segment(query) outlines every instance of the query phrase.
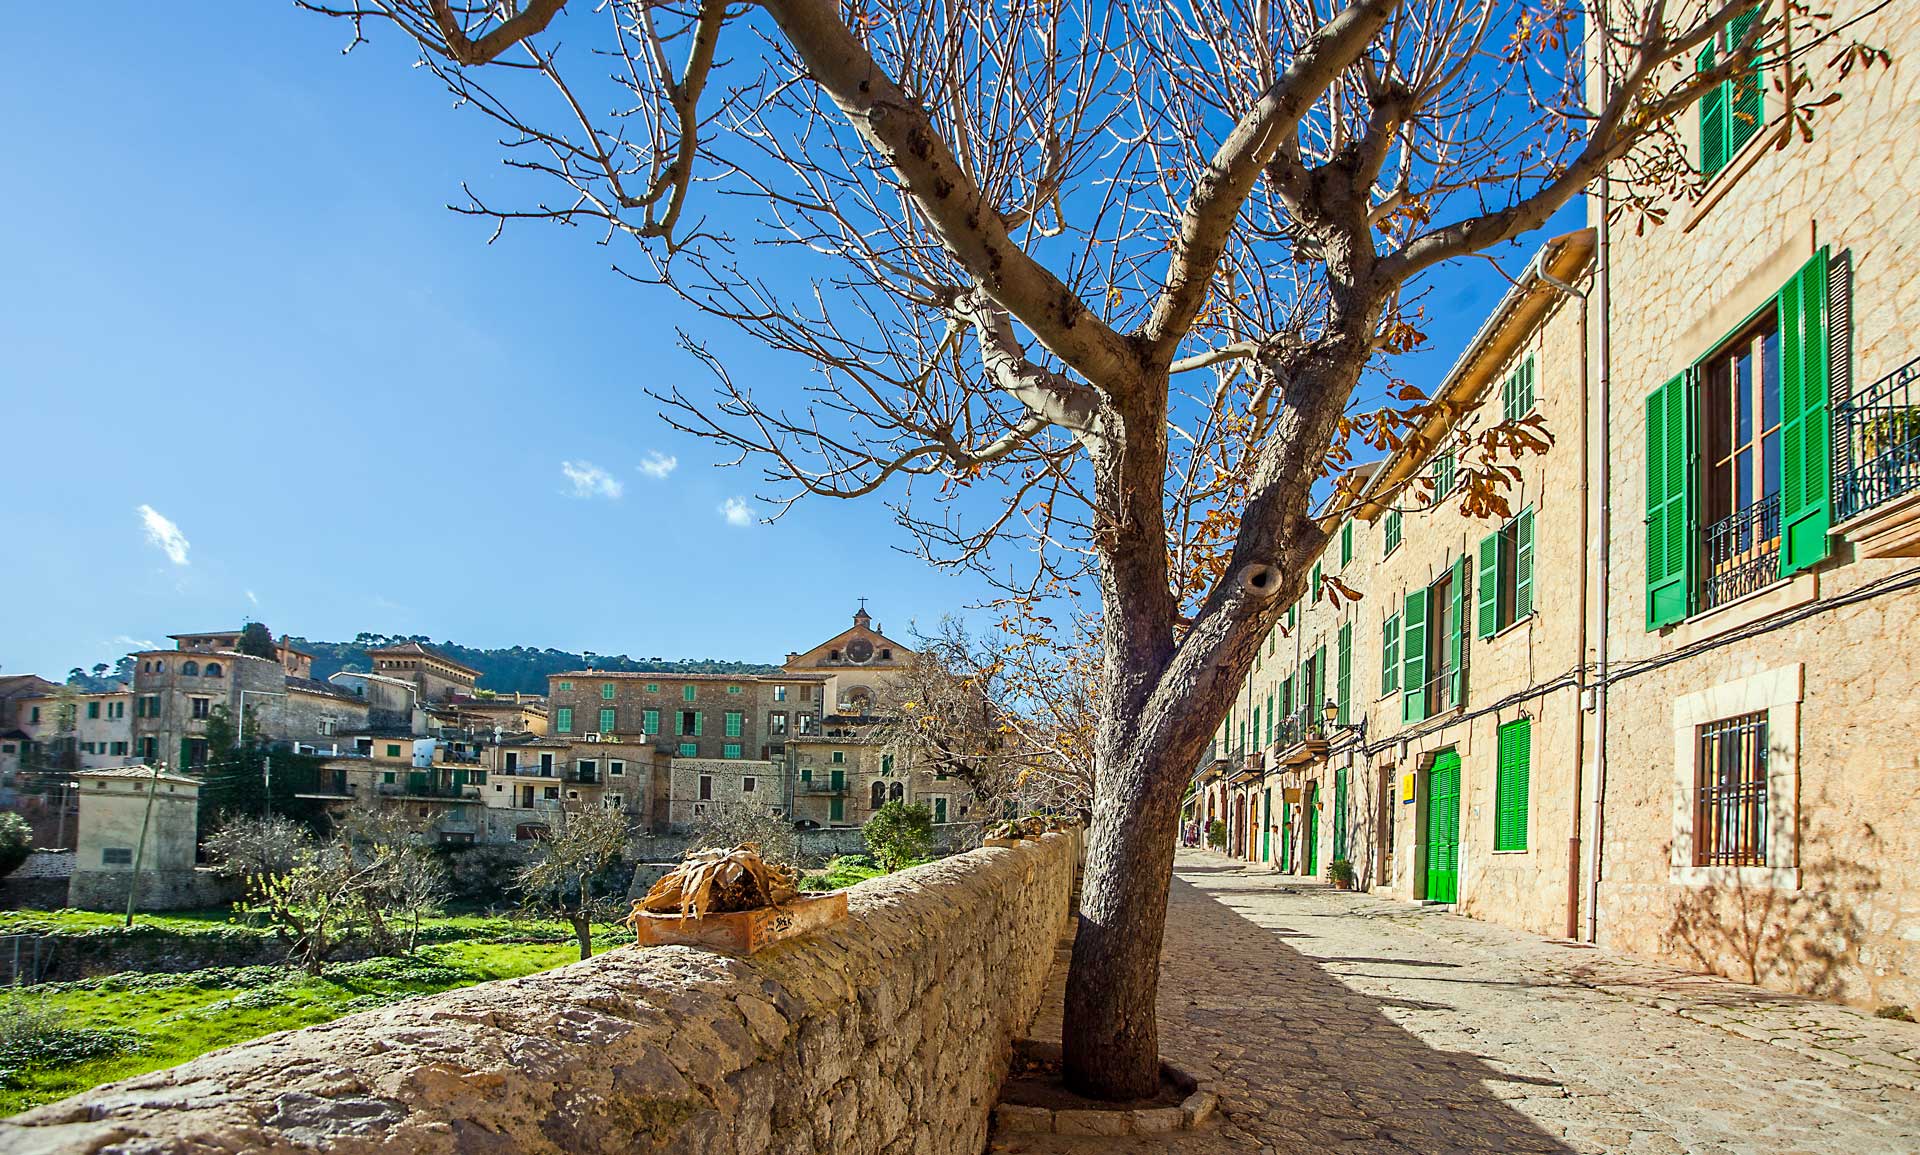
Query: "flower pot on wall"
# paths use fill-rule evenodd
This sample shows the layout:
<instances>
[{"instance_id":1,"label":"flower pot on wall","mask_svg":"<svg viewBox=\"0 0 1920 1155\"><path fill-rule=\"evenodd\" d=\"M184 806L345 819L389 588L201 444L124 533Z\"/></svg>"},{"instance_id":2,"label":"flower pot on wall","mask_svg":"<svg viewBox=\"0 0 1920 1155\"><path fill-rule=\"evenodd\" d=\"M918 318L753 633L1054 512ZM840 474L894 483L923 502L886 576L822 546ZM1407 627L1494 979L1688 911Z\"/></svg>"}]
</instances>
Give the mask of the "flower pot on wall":
<instances>
[{"instance_id":1,"label":"flower pot on wall","mask_svg":"<svg viewBox=\"0 0 1920 1155\"><path fill-rule=\"evenodd\" d=\"M749 955L779 941L830 927L848 918L847 893L839 891L793 899L778 906L746 911L708 914L698 918L639 912L632 917L637 946L676 945L696 946L736 955Z\"/></svg>"}]
</instances>

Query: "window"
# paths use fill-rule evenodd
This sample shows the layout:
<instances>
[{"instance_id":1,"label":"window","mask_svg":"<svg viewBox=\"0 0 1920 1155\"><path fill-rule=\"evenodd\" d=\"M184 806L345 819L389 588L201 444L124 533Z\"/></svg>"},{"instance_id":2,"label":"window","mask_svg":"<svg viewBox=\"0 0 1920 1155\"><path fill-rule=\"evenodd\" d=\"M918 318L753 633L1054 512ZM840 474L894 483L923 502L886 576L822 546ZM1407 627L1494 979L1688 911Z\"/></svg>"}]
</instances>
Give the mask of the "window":
<instances>
[{"instance_id":1,"label":"window","mask_svg":"<svg viewBox=\"0 0 1920 1155\"><path fill-rule=\"evenodd\" d=\"M210 717L211 699L202 697L194 697L190 699L191 717L195 719L206 719Z\"/></svg>"},{"instance_id":2,"label":"window","mask_svg":"<svg viewBox=\"0 0 1920 1155\"><path fill-rule=\"evenodd\" d=\"M624 777L625 762L617 760L610 760L608 764L608 773L609 777Z\"/></svg>"},{"instance_id":3,"label":"window","mask_svg":"<svg viewBox=\"0 0 1920 1155\"><path fill-rule=\"evenodd\" d=\"M182 676L198 676L199 672L198 663L192 660L187 660L182 664L180 672Z\"/></svg>"},{"instance_id":4,"label":"window","mask_svg":"<svg viewBox=\"0 0 1920 1155\"><path fill-rule=\"evenodd\" d=\"M870 809L877 810L884 806L886 801L886 783L877 781L872 784L870 794Z\"/></svg>"},{"instance_id":5,"label":"window","mask_svg":"<svg viewBox=\"0 0 1920 1155\"><path fill-rule=\"evenodd\" d=\"M894 769L894 754L883 754L881 758L881 774L884 776L892 776Z\"/></svg>"},{"instance_id":6,"label":"window","mask_svg":"<svg viewBox=\"0 0 1920 1155\"><path fill-rule=\"evenodd\" d=\"M401 746L398 744L388 744L386 747L386 756L392 758L397 758L401 756Z\"/></svg>"},{"instance_id":7,"label":"window","mask_svg":"<svg viewBox=\"0 0 1920 1155\"><path fill-rule=\"evenodd\" d=\"M573 707L558 707L555 711L555 729L557 733L568 734L573 731Z\"/></svg>"},{"instance_id":8,"label":"window","mask_svg":"<svg viewBox=\"0 0 1920 1155\"><path fill-rule=\"evenodd\" d=\"M698 798L703 801L710 801L713 797L713 778L708 775L700 775L698 783Z\"/></svg>"},{"instance_id":9,"label":"window","mask_svg":"<svg viewBox=\"0 0 1920 1155\"><path fill-rule=\"evenodd\" d=\"M726 711L724 721L724 731L726 737L740 737L743 731L744 719L744 713L740 711Z\"/></svg>"},{"instance_id":10,"label":"window","mask_svg":"<svg viewBox=\"0 0 1920 1155\"><path fill-rule=\"evenodd\" d=\"M223 676L222 666L218 663L210 662L204 667L204 676L210 678L217 678Z\"/></svg>"},{"instance_id":11,"label":"window","mask_svg":"<svg viewBox=\"0 0 1920 1155\"><path fill-rule=\"evenodd\" d=\"M787 691L788 687L784 685L775 685L773 688L773 697L775 702L784 702L787 698Z\"/></svg>"},{"instance_id":12,"label":"window","mask_svg":"<svg viewBox=\"0 0 1920 1155\"><path fill-rule=\"evenodd\" d=\"M783 737L787 734L788 722L788 715L784 712L775 712L768 715L768 731L770 736L777 737Z\"/></svg>"},{"instance_id":13,"label":"window","mask_svg":"<svg viewBox=\"0 0 1920 1155\"><path fill-rule=\"evenodd\" d=\"M1766 711L1760 711L1699 726L1693 863L1698 866L1767 866L1768 739Z\"/></svg>"},{"instance_id":14,"label":"window","mask_svg":"<svg viewBox=\"0 0 1920 1155\"><path fill-rule=\"evenodd\" d=\"M1509 422L1518 421L1533 411L1536 403L1535 380L1535 359L1530 353L1503 382L1501 388L1502 420Z\"/></svg>"},{"instance_id":15,"label":"window","mask_svg":"<svg viewBox=\"0 0 1920 1155\"><path fill-rule=\"evenodd\" d=\"M1400 510L1389 510L1384 517L1383 537L1384 543L1383 558L1391 555L1400 545L1402 538L1402 516Z\"/></svg>"},{"instance_id":16,"label":"window","mask_svg":"<svg viewBox=\"0 0 1920 1155\"><path fill-rule=\"evenodd\" d=\"M574 687L572 681L563 680L558 683L558 690L570 692Z\"/></svg>"},{"instance_id":17,"label":"window","mask_svg":"<svg viewBox=\"0 0 1920 1155\"><path fill-rule=\"evenodd\" d=\"M660 731L660 711L656 709L645 709L643 713L643 732L648 735L658 735Z\"/></svg>"},{"instance_id":18,"label":"window","mask_svg":"<svg viewBox=\"0 0 1920 1155\"><path fill-rule=\"evenodd\" d=\"M1400 615L1396 613L1388 616L1383 623L1381 688L1380 692L1382 696L1398 690L1400 669Z\"/></svg>"},{"instance_id":19,"label":"window","mask_svg":"<svg viewBox=\"0 0 1920 1155\"><path fill-rule=\"evenodd\" d=\"M519 753L510 751L504 754L504 768L506 772L511 773L517 772L519 764Z\"/></svg>"},{"instance_id":20,"label":"window","mask_svg":"<svg viewBox=\"0 0 1920 1155\"><path fill-rule=\"evenodd\" d=\"M1310 583L1306 596L1309 603L1316 603L1320 600L1322 579L1322 565L1317 561L1312 567L1310 573Z\"/></svg>"},{"instance_id":21,"label":"window","mask_svg":"<svg viewBox=\"0 0 1920 1155\"><path fill-rule=\"evenodd\" d=\"M382 775L382 783L388 785L394 784L396 780L395 772L391 771L385 771Z\"/></svg>"},{"instance_id":22,"label":"window","mask_svg":"<svg viewBox=\"0 0 1920 1155\"><path fill-rule=\"evenodd\" d=\"M723 758L730 759L739 759L743 757L743 748L741 743L725 743L723 746Z\"/></svg>"},{"instance_id":23,"label":"window","mask_svg":"<svg viewBox=\"0 0 1920 1155\"><path fill-rule=\"evenodd\" d=\"M646 693L658 693L660 690L659 684L655 683L647 683L644 688Z\"/></svg>"},{"instance_id":24,"label":"window","mask_svg":"<svg viewBox=\"0 0 1920 1155\"><path fill-rule=\"evenodd\" d=\"M1534 524L1533 511L1528 509L1485 538L1479 543L1477 583L1479 637L1490 637L1533 613L1533 560Z\"/></svg>"},{"instance_id":25,"label":"window","mask_svg":"<svg viewBox=\"0 0 1920 1155\"><path fill-rule=\"evenodd\" d=\"M615 697L616 688L614 683L608 682L600 684L600 695L603 700L613 700Z\"/></svg>"},{"instance_id":26,"label":"window","mask_svg":"<svg viewBox=\"0 0 1920 1155\"><path fill-rule=\"evenodd\" d=\"M1335 703L1337 708L1336 722L1340 726L1347 726L1351 724L1352 629L1352 622L1341 624L1338 632L1336 649L1337 655Z\"/></svg>"},{"instance_id":27,"label":"window","mask_svg":"<svg viewBox=\"0 0 1920 1155\"><path fill-rule=\"evenodd\" d=\"M1342 526L1340 537L1340 563L1343 568L1351 562L1354 554L1354 528L1353 523L1350 518Z\"/></svg>"},{"instance_id":28,"label":"window","mask_svg":"<svg viewBox=\"0 0 1920 1155\"><path fill-rule=\"evenodd\" d=\"M540 756L540 777L552 777L555 759L555 755L550 752L543 752Z\"/></svg>"},{"instance_id":29,"label":"window","mask_svg":"<svg viewBox=\"0 0 1920 1155\"><path fill-rule=\"evenodd\" d=\"M547 800L558 800L559 796L559 788L555 786L544 787L542 797Z\"/></svg>"},{"instance_id":30,"label":"window","mask_svg":"<svg viewBox=\"0 0 1920 1155\"><path fill-rule=\"evenodd\" d=\"M685 735L700 736L703 728L703 714L699 711L683 710L678 712L678 734Z\"/></svg>"},{"instance_id":31,"label":"window","mask_svg":"<svg viewBox=\"0 0 1920 1155\"><path fill-rule=\"evenodd\" d=\"M1828 557L1832 508L1828 384L1828 257L1824 249L1797 272L1769 304L1696 363L1651 392L1646 399L1646 615L1648 630L1663 628L1813 566Z\"/></svg>"},{"instance_id":32,"label":"window","mask_svg":"<svg viewBox=\"0 0 1920 1155\"><path fill-rule=\"evenodd\" d=\"M89 701L87 704L87 717L90 719L96 719L100 718L100 702L96 701Z\"/></svg>"},{"instance_id":33,"label":"window","mask_svg":"<svg viewBox=\"0 0 1920 1155\"><path fill-rule=\"evenodd\" d=\"M1468 614L1466 598L1467 566L1463 556L1429 587L1409 593L1402 609L1400 642L1402 654L1401 686L1403 723L1416 722L1464 703L1466 690L1465 647Z\"/></svg>"},{"instance_id":34,"label":"window","mask_svg":"<svg viewBox=\"0 0 1920 1155\"><path fill-rule=\"evenodd\" d=\"M623 805L624 799L623 793L608 793L604 799L604 805L610 808L617 809Z\"/></svg>"},{"instance_id":35,"label":"window","mask_svg":"<svg viewBox=\"0 0 1920 1155\"><path fill-rule=\"evenodd\" d=\"M757 779L751 776L743 777L741 789L743 793L754 793L757 789Z\"/></svg>"},{"instance_id":36,"label":"window","mask_svg":"<svg viewBox=\"0 0 1920 1155\"><path fill-rule=\"evenodd\" d=\"M695 701L697 689L695 685L689 684L683 687L682 695L684 701L691 702Z\"/></svg>"},{"instance_id":37,"label":"window","mask_svg":"<svg viewBox=\"0 0 1920 1155\"><path fill-rule=\"evenodd\" d=\"M742 693L742 686L735 684L729 684L726 688L726 692L730 695L738 695Z\"/></svg>"},{"instance_id":38,"label":"window","mask_svg":"<svg viewBox=\"0 0 1920 1155\"><path fill-rule=\"evenodd\" d=\"M38 725L41 720L41 707L37 706L32 706L30 713L30 724Z\"/></svg>"},{"instance_id":39,"label":"window","mask_svg":"<svg viewBox=\"0 0 1920 1155\"><path fill-rule=\"evenodd\" d=\"M1758 133L1763 119L1762 92L1764 70L1755 66L1723 82L1703 95L1699 107L1700 163L1703 174L1709 176L1721 171L1746 142ZM1714 67L1716 59L1737 47L1762 9L1757 7L1734 18L1697 57L1697 69L1703 71Z\"/></svg>"},{"instance_id":40,"label":"window","mask_svg":"<svg viewBox=\"0 0 1920 1155\"><path fill-rule=\"evenodd\" d=\"M598 772L598 765L597 760L582 759L577 761L577 779L582 782L591 782L597 780Z\"/></svg>"},{"instance_id":41,"label":"window","mask_svg":"<svg viewBox=\"0 0 1920 1155\"><path fill-rule=\"evenodd\" d=\"M1453 491L1456 479L1456 462L1453 450L1448 450L1435 456L1429 466L1432 488L1431 504L1437 504Z\"/></svg>"},{"instance_id":42,"label":"window","mask_svg":"<svg viewBox=\"0 0 1920 1155\"><path fill-rule=\"evenodd\" d=\"M110 743L110 753L112 756L125 757L128 753L128 742L124 741L114 741Z\"/></svg>"},{"instance_id":43,"label":"window","mask_svg":"<svg viewBox=\"0 0 1920 1155\"><path fill-rule=\"evenodd\" d=\"M806 712L795 713L795 729L797 734L804 735L813 734L815 717L812 713Z\"/></svg>"},{"instance_id":44,"label":"window","mask_svg":"<svg viewBox=\"0 0 1920 1155\"><path fill-rule=\"evenodd\" d=\"M683 742L678 745L677 751L678 756L686 758L693 758L698 756L698 747L697 743L689 742Z\"/></svg>"},{"instance_id":45,"label":"window","mask_svg":"<svg viewBox=\"0 0 1920 1155\"><path fill-rule=\"evenodd\" d=\"M133 852L132 848L114 847L102 847L102 864L107 865L131 865L133 858Z\"/></svg>"},{"instance_id":46,"label":"window","mask_svg":"<svg viewBox=\"0 0 1920 1155\"><path fill-rule=\"evenodd\" d=\"M832 752L831 762L837 765L845 763L845 751L836 750Z\"/></svg>"},{"instance_id":47,"label":"window","mask_svg":"<svg viewBox=\"0 0 1920 1155\"><path fill-rule=\"evenodd\" d=\"M893 782L888 789L888 797L890 801L896 801L903 800L904 796L904 787L902 783L898 782Z\"/></svg>"},{"instance_id":48,"label":"window","mask_svg":"<svg viewBox=\"0 0 1920 1155\"><path fill-rule=\"evenodd\" d=\"M1528 845L1530 753L1530 719L1522 718L1500 726L1497 731L1497 766L1494 851L1526 850Z\"/></svg>"},{"instance_id":49,"label":"window","mask_svg":"<svg viewBox=\"0 0 1920 1155\"><path fill-rule=\"evenodd\" d=\"M599 732L610 734L616 732L616 708L609 707L599 710Z\"/></svg>"}]
</instances>

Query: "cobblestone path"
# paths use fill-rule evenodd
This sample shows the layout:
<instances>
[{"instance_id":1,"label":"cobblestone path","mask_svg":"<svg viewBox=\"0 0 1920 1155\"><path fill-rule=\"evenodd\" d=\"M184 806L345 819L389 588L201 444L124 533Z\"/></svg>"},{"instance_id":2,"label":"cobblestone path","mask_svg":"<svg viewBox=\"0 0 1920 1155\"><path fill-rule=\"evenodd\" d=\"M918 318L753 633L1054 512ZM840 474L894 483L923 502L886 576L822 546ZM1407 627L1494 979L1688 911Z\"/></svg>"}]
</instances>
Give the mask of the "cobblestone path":
<instances>
[{"instance_id":1,"label":"cobblestone path","mask_svg":"<svg viewBox=\"0 0 1920 1155\"><path fill-rule=\"evenodd\" d=\"M1217 1076L1223 1112L1218 1124L1194 1135L1134 1139L1001 1136L991 1149L1005 1152L1382 1153L1455 1151L1657 1153L1920 1152L1920 1027L1534 938L1473 920L1251 871L1211 854L1182 853L1172 896L1160 994L1162 1052ZM1033 1034L1056 1037L1063 963Z\"/></svg>"}]
</instances>

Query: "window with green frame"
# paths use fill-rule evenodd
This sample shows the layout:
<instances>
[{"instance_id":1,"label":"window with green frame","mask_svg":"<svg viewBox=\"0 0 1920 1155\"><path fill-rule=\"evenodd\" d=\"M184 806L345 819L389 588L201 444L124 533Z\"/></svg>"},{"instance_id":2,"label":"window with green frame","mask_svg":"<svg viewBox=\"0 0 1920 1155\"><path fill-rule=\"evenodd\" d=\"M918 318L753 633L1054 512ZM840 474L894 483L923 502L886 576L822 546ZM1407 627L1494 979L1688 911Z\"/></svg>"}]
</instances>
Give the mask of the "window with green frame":
<instances>
[{"instance_id":1,"label":"window with green frame","mask_svg":"<svg viewBox=\"0 0 1920 1155\"><path fill-rule=\"evenodd\" d=\"M600 690L600 694L603 700L610 700L614 699L616 692L615 684L610 682L601 683Z\"/></svg>"},{"instance_id":2,"label":"window with green frame","mask_svg":"<svg viewBox=\"0 0 1920 1155\"><path fill-rule=\"evenodd\" d=\"M1533 613L1534 569L1534 512L1529 507L1494 532L1485 536L1479 544L1476 589L1478 605L1478 635L1483 638L1491 637Z\"/></svg>"},{"instance_id":3,"label":"window with green frame","mask_svg":"<svg viewBox=\"0 0 1920 1155\"><path fill-rule=\"evenodd\" d=\"M688 684L683 687L683 700L691 702L696 700L696 686L692 684Z\"/></svg>"},{"instance_id":4,"label":"window with green frame","mask_svg":"<svg viewBox=\"0 0 1920 1155\"><path fill-rule=\"evenodd\" d=\"M682 757L691 758L698 756L698 744L693 742L681 742L678 746L678 756Z\"/></svg>"},{"instance_id":5,"label":"window with green frame","mask_svg":"<svg viewBox=\"0 0 1920 1155\"><path fill-rule=\"evenodd\" d=\"M1341 624L1337 635L1336 682L1335 702L1337 709L1337 724L1342 727L1351 725L1352 626L1351 621Z\"/></svg>"},{"instance_id":6,"label":"window with green frame","mask_svg":"<svg viewBox=\"0 0 1920 1155\"><path fill-rule=\"evenodd\" d=\"M646 683L644 687L646 693L656 693L660 692L660 686L656 683Z\"/></svg>"},{"instance_id":7,"label":"window with green frame","mask_svg":"<svg viewBox=\"0 0 1920 1155\"><path fill-rule=\"evenodd\" d=\"M1401 619L1398 612L1387 616L1383 622L1381 687L1380 692L1382 697L1398 690L1400 666L1400 635Z\"/></svg>"},{"instance_id":8,"label":"window with green frame","mask_svg":"<svg viewBox=\"0 0 1920 1155\"><path fill-rule=\"evenodd\" d=\"M386 747L386 757L397 758L401 756L401 747L397 744L388 744Z\"/></svg>"},{"instance_id":9,"label":"window with green frame","mask_svg":"<svg viewBox=\"0 0 1920 1155\"><path fill-rule=\"evenodd\" d=\"M735 684L729 684L726 688L726 692L731 695L737 695L743 693L742 686Z\"/></svg>"},{"instance_id":10,"label":"window with green frame","mask_svg":"<svg viewBox=\"0 0 1920 1155\"><path fill-rule=\"evenodd\" d=\"M1535 357L1530 353L1501 384L1502 417L1503 421L1516 421L1533 411L1536 403L1535 376Z\"/></svg>"},{"instance_id":11,"label":"window with green frame","mask_svg":"<svg viewBox=\"0 0 1920 1155\"><path fill-rule=\"evenodd\" d=\"M1523 718L1501 725L1497 731L1496 821L1494 847L1496 851L1526 850L1528 845L1529 782L1530 768L1530 719Z\"/></svg>"},{"instance_id":12,"label":"window with green frame","mask_svg":"<svg viewBox=\"0 0 1920 1155\"><path fill-rule=\"evenodd\" d=\"M1343 568L1351 563L1354 553L1354 525L1352 520L1348 519L1342 526L1340 537L1340 563Z\"/></svg>"},{"instance_id":13,"label":"window with green frame","mask_svg":"<svg viewBox=\"0 0 1920 1155\"><path fill-rule=\"evenodd\" d=\"M1306 596L1310 603L1318 603L1320 596L1323 570L1321 563L1317 562L1312 567L1310 573L1310 581Z\"/></svg>"},{"instance_id":14,"label":"window with green frame","mask_svg":"<svg viewBox=\"0 0 1920 1155\"><path fill-rule=\"evenodd\" d=\"M1749 140L1757 135L1764 121L1764 69L1756 66L1744 70L1707 91L1699 100L1699 139L1701 172L1709 177L1721 171ZM1757 6L1731 20L1696 57L1696 71L1707 71L1738 47L1757 18L1763 13L1765 6Z\"/></svg>"},{"instance_id":15,"label":"window with green frame","mask_svg":"<svg viewBox=\"0 0 1920 1155\"><path fill-rule=\"evenodd\" d=\"M645 709L643 713L643 732L648 735L657 735L660 731L660 711L656 709Z\"/></svg>"},{"instance_id":16,"label":"window with green frame","mask_svg":"<svg viewBox=\"0 0 1920 1155\"><path fill-rule=\"evenodd\" d=\"M569 680L564 680L559 682L557 687L559 691L573 691L573 682Z\"/></svg>"},{"instance_id":17,"label":"window with green frame","mask_svg":"<svg viewBox=\"0 0 1920 1155\"><path fill-rule=\"evenodd\" d=\"M740 711L726 711L724 722L724 732L726 737L739 737L743 734L744 713Z\"/></svg>"},{"instance_id":18,"label":"window with green frame","mask_svg":"<svg viewBox=\"0 0 1920 1155\"><path fill-rule=\"evenodd\" d=\"M1431 501L1436 504L1445 498L1453 491L1456 480L1456 465L1455 454L1451 449L1435 455L1429 466L1432 489Z\"/></svg>"},{"instance_id":19,"label":"window with green frame","mask_svg":"<svg viewBox=\"0 0 1920 1155\"><path fill-rule=\"evenodd\" d=\"M838 750L833 751L831 760L833 764L844 764L845 758L845 752Z\"/></svg>"},{"instance_id":20,"label":"window with green frame","mask_svg":"<svg viewBox=\"0 0 1920 1155\"><path fill-rule=\"evenodd\" d=\"M554 725L556 732L564 734L573 732L573 707L559 707L555 709Z\"/></svg>"},{"instance_id":21,"label":"window with green frame","mask_svg":"<svg viewBox=\"0 0 1920 1155\"><path fill-rule=\"evenodd\" d=\"M1776 296L1690 366L1648 394L1645 404L1646 450L1645 611L1648 631L1670 626L1725 599L1712 594L1728 576L1723 567L1765 568L1766 573L1746 573L1746 583L1791 576L1829 557L1832 520L1829 339L1834 303L1829 300L1829 253L1823 247L1782 288ZM1741 440L1730 429L1739 419L1762 429L1767 422L1751 422L1755 409L1776 408L1778 427L1758 447L1734 445L1727 464L1719 464L1721 443ZM1762 330L1772 343L1772 357L1732 357L1727 350L1748 334ZM1727 393L1730 376L1751 375L1754 388ZM1751 471L1742 462L1742 453L1758 462ZM1746 391L1765 402L1742 402Z\"/></svg>"},{"instance_id":22,"label":"window with green frame","mask_svg":"<svg viewBox=\"0 0 1920 1155\"><path fill-rule=\"evenodd\" d=\"M1466 643L1470 615L1467 594L1469 567L1463 555L1428 587L1408 592L1401 613L1401 668L1402 723L1413 723L1464 703L1466 691Z\"/></svg>"},{"instance_id":23,"label":"window with green frame","mask_svg":"<svg viewBox=\"0 0 1920 1155\"><path fill-rule=\"evenodd\" d=\"M602 708L599 712L599 731L605 733L612 733L617 730L616 721L616 708Z\"/></svg>"},{"instance_id":24,"label":"window with green frame","mask_svg":"<svg viewBox=\"0 0 1920 1155\"><path fill-rule=\"evenodd\" d=\"M1398 510L1389 510L1383 517L1383 558L1390 556L1400 545L1402 538L1402 513Z\"/></svg>"},{"instance_id":25,"label":"window with green frame","mask_svg":"<svg viewBox=\"0 0 1920 1155\"><path fill-rule=\"evenodd\" d=\"M738 743L727 743L723 745L723 758L730 759L740 759L742 756L742 744Z\"/></svg>"}]
</instances>

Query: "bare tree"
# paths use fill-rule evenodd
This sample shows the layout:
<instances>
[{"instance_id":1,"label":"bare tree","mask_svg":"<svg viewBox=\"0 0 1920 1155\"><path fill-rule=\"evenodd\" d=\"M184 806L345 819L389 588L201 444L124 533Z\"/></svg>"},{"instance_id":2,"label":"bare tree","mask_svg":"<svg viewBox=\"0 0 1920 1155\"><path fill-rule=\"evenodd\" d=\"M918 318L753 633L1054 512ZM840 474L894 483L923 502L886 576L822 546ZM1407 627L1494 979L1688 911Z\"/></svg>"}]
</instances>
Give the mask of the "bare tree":
<instances>
[{"instance_id":1,"label":"bare tree","mask_svg":"<svg viewBox=\"0 0 1920 1155\"><path fill-rule=\"evenodd\" d=\"M1764 67L1808 132L1830 86L1873 56L1822 11L1750 0L1611 0L1605 25L1584 37L1574 0L872 0L687 1L300 0L363 31L384 20L415 40L423 67L504 132L507 164L561 193L517 208L472 191L462 209L497 224L534 217L636 242L627 275L656 284L817 371L800 397L751 388L715 350L687 342L720 381L716 400L664 391L670 422L761 463L776 508L808 494L849 498L882 492L936 562L981 567L1028 595L1098 596L1102 650L1089 865L1066 1005L1066 1077L1078 1090L1115 1099L1148 1093L1157 1080L1156 971L1183 784L1263 639L1302 588L1330 524L1308 515L1315 483L1347 459L1353 437L1384 448L1407 440L1431 404L1391 379L1391 355L1420 345L1422 274L1521 237L1618 165L1615 209L1650 221L1697 184L1675 121L1707 91ZM1508 421L1479 431L1460 498L1470 511L1501 508L1502 456L1540 443L1539 429ZM759 215L742 245L699 206L730 194ZM988 552L999 541L1037 563L1009 578Z\"/></svg>"},{"instance_id":2,"label":"bare tree","mask_svg":"<svg viewBox=\"0 0 1920 1155\"><path fill-rule=\"evenodd\" d=\"M693 823L688 850L727 849L752 844L767 862L798 868L806 864L807 858L791 817L773 812L769 807L734 800L712 802Z\"/></svg>"},{"instance_id":3,"label":"bare tree","mask_svg":"<svg viewBox=\"0 0 1920 1155\"><path fill-rule=\"evenodd\" d=\"M621 808L596 804L563 810L549 837L538 842L533 860L517 874L525 908L531 913L551 915L566 920L574 931L582 960L592 956L591 932L594 922L613 922L628 911L624 881L610 877L610 868L621 860L634 833L631 821Z\"/></svg>"}]
</instances>

